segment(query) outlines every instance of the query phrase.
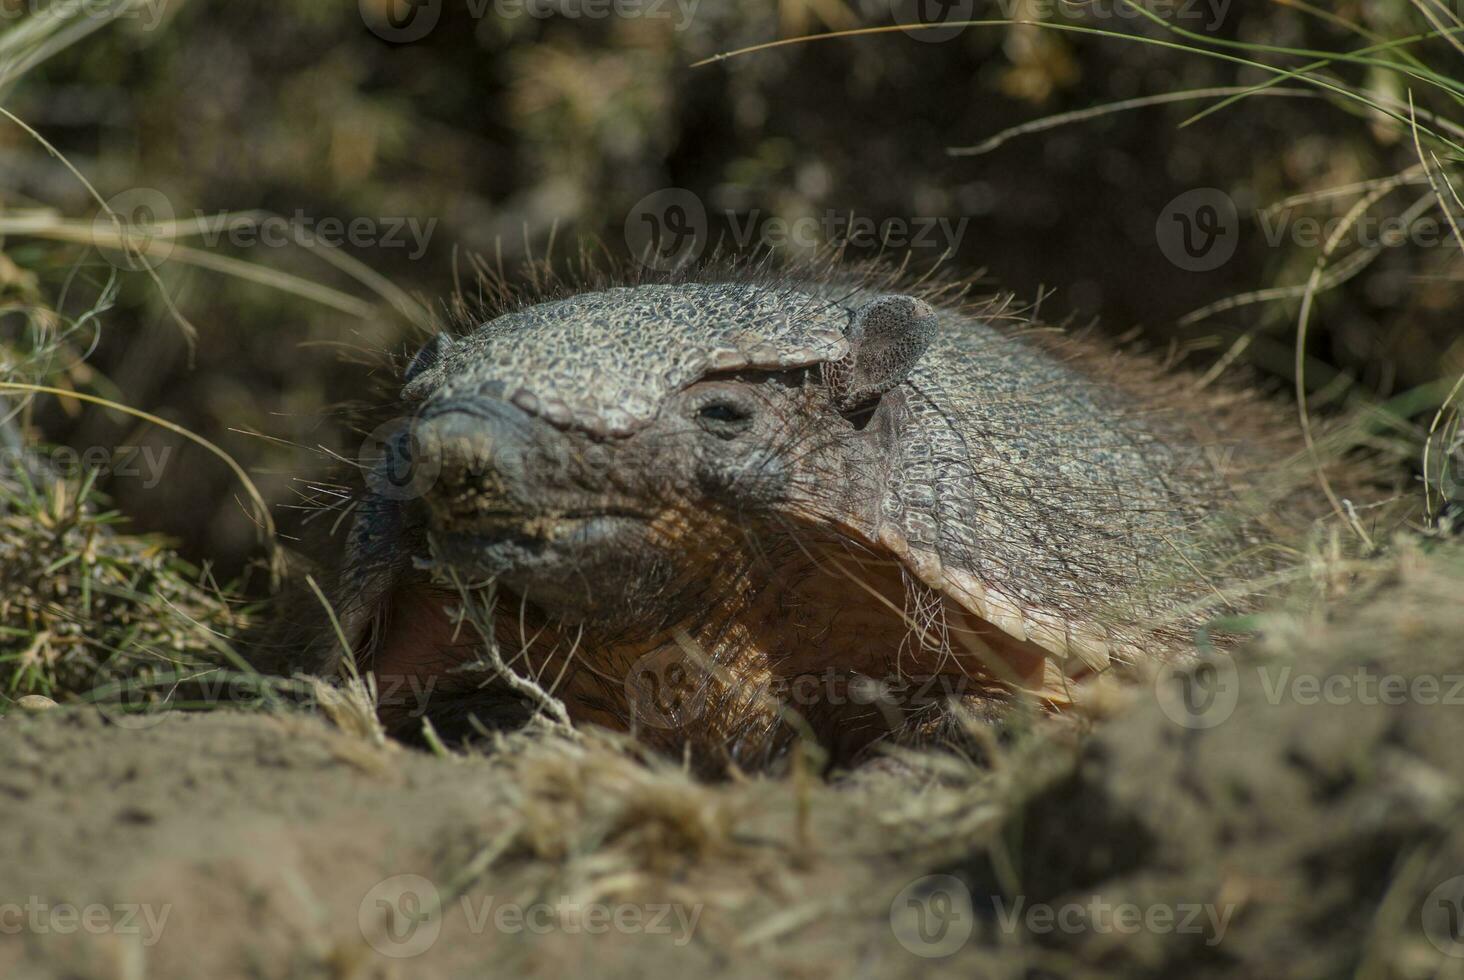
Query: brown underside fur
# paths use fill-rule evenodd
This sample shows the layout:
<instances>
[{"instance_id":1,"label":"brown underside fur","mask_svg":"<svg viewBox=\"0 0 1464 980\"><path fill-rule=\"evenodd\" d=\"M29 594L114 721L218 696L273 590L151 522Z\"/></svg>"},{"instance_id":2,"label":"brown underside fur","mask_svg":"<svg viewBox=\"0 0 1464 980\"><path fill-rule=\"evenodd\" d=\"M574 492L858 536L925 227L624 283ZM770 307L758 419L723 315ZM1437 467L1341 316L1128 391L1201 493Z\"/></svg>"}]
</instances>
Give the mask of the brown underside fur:
<instances>
[{"instance_id":1,"label":"brown underside fur","mask_svg":"<svg viewBox=\"0 0 1464 980\"><path fill-rule=\"evenodd\" d=\"M640 740L674 755L687 754L706 770L774 761L799 734L828 750L831 763L848 763L866 754L877 741L923 742L939 734L951 698L984 715L1022 689L1044 702L1043 685L1052 683L1045 654L960 611L905 575L896 562L857 557L846 549L825 548L813 553L796 552L777 568L743 569L730 575L713 575L712 605L644 640L593 642L576 628L544 622L513 597L499 593L494 639L509 665L561 700L573 722L634 733ZM420 691L430 678L437 690L468 690L489 680L460 669L482 656L482 642L472 623L453 621L454 592L426 584L397 592L372 657L361 667ZM387 728L408 731L419 722L402 712L383 711Z\"/></svg>"}]
</instances>

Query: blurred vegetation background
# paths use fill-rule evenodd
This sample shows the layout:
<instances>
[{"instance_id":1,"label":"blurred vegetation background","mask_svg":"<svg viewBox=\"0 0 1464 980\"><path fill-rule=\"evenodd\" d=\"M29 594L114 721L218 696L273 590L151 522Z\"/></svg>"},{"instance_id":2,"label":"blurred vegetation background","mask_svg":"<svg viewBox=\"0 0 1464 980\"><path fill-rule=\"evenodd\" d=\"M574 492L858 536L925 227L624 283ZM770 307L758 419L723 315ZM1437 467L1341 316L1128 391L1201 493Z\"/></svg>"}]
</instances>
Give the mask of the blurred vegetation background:
<instances>
[{"instance_id":1,"label":"blurred vegetation background","mask_svg":"<svg viewBox=\"0 0 1464 980\"><path fill-rule=\"evenodd\" d=\"M706 207L712 241L755 221L843 215L937 223L937 233L908 251L913 268L943 265L1040 303L1044 319L1100 319L1102 329L1191 353L1197 365L1239 355L1282 390L1290 385L1298 287L1312 271L1320 248L1257 218L1263 208L1302 196L1279 216L1340 217L1362 197L1354 185L1406 172L1420 161L1406 117L1411 94L1424 124L1460 144L1460 92L1413 74L1409 58L1456 73L1464 48L1437 36L1376 54L1398 69L1335 60L1311 71L1375 105L1292 81L1183 125L1228 89L1276 79L1246 59L1291 70L1314 59L1277 50L1353 51L1458 23L1437 0L1355 0L1319 7L1297 0L1190 0L1153 6L1171 27L1123 11L1123 1L1077 5L1021 0L947 4L970 17L1032 21L849 37L781 47L691 67L721 52L776 39L918 19L918 4L894 0L757 0L635 4L533 3L444 0L434 28L413 41L387 39L413 10L391 0L142 0L94 8L7 50L0 67L0 104L41 133L108 199L167 207L178 220L252 211L282 215L326 235L329 221L369 220L371 232L337 250L437 311L478 252L513 273L526 256L574 252L583 239L626 257L626 219L649 193L682 187ZM328 460L319 448L352 455L361 439L341 425L338 407L391 375L378 355L407 353L423 334L356 274L316 249L186 237L151 276L128 270L128 256L96 249L84 233L100 211L85 187L19 125L0 119L0 300L46 302L75 319L119 287L100 330L76 330L46 362L49 382L101 394L182 424L239 458L286 518ZM1457 300L1461 255L1445 228L1435 241L1376 248L1350 242L1336 257L1349 278L1321 296L1311 320L1308 379L1321 409L1385 398L1464 370L1464 338ZM39 400L26 417L36 436L77 447L135 445L170 451L163 479L104 474L97 484L138 529L173 535L183 555L231 579L261 555L255 527L232 473L204 449L132 417L72 401ZM1213 186L1234 199L1241 222L1234 257L1210 271L1186 271L1167 258L1155 226L1176 195ZM987 153L950 152L1039 119L1150 96L1172 99L1015 136ZM1372 214L1439 218L1417 176L1375 204ZM0 43L63 5L0 0ZM1266 288L1279 295L1186 320L1191 311ZM250 264L252 278L210 267L183 247ZM24 321L10 309L0 326L14 344ZM1454 160L1445 142L1424 138L1444 169ZM169 303L199 330L191 346Z\"/></svg>"}]
</instances>

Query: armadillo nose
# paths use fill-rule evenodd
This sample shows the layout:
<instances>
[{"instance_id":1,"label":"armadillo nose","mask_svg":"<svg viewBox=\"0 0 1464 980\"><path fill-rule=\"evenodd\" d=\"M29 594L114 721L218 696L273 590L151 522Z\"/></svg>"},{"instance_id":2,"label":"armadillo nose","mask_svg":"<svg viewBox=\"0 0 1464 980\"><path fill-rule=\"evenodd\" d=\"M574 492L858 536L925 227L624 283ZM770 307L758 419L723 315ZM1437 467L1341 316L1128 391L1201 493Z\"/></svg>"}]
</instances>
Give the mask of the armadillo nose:
<instances>
[{"instance_id":1,"label":"armadillo nose","mask_svg":"<svg viewBox=\"0 0 1464 980\"><path fill-rule=\"evenodd\" d=\"M522 484L525 453L533 437L534 420L510 404L498 400L474 399L452 401L430 407L413 425L415 449L421 465L434 471L428 495L448 495L459 498L468 491L489 497L510 495L511 489Z\"/></svg>"}]
</instances>

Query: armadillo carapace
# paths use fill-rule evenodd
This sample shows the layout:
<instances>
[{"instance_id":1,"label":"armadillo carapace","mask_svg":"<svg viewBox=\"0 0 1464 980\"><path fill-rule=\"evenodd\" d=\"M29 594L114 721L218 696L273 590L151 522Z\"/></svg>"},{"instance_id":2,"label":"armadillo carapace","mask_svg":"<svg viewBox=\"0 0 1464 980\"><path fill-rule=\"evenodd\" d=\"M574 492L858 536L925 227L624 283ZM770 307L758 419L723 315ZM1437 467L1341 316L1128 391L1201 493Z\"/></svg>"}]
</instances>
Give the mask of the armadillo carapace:
<instances>
[{"instance_id":1,"label":"armadillo carapace","mask_svg":"<svg viewBox=\"0 0 1464 980\"><path fill-rule=\"evenodd\" d=\"M409 364L401 391L401 436L367 466L367 487L355 507L332 596L350 651L337 644L314 665L333 670L345 654L383 680L434 692L425 712L440 728L503 702L503 686L482 672L485 643L496 643L503 664L561 700L572 721L613 727L712 765L768 766L799 732L817 738L840 760L857 760L875 741L937 732L952 700L985 714L1016 699L1061 710L1100 675L1180 652L1205 617L1192 603L1216 595L1220 564L1246 551L1253 515L1241 514L1259 426L1225 437L1225 424L1258 407L1244 396L1201 389L1192 378L1024 323L1002 323L943 290L829 276L741 277L605 287L522 306L457 336L439 335ZM464 591L493 601L487 639L463 621ZM420 727L420 719L388 714L390 724Z\"/></svg>"}]
</instances>

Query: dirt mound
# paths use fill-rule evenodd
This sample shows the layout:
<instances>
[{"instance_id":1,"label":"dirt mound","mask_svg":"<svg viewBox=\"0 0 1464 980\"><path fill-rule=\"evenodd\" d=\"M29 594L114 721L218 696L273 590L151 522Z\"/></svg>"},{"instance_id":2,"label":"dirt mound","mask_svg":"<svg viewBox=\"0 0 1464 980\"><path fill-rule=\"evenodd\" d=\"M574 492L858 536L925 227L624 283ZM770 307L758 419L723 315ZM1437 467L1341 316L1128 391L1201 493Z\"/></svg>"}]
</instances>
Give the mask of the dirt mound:
<instances>
[{"instance_id":1,"label":"dirt mound","mask_svg":"<svg viewBox=\"0 0 1464 980\"><path fill-rule=\"evenodd\" d=\"M997 752L989 767L937 755L904 757L902 767L829 784L810 777L705 784L618 741L515 735L490 753L437 757L348 735L309 715L225 712L108 718L89 708L12 714L0 724L0 878L0 974L10 977L613 975L734 975L1187 976L1437 976L1464 965L1457 911L1464 906L1464 836L1456 828L1464 776L1463 560L1408 552L1369 597L1325 620L1271 616L1264 641L1184 676L1163 676L1086 739L1038 727Z\"/></svg>"},{"instance_id":2,"label":"dirt mound","mask_svg":"<svg viewBox=\"0 0 1464 980\"><path fill-rule=\"evenodd\" d=\"M1457 749L1464 740L1464 579L1457 558L1400 562L1397 578L1368 602L1328 623L1272 619L1273 631L1259 647L1231 657L1220 655L1191 675L1156 678L1157 700L1107 724L1085 748L1071 772L1030 797L1006 830L1012 873L1004 883L988 854L958 866L974 891L1066 910L1083 927L1035 934L1036 944L1080 963L1124 976L1435 976L1441 962L1464 972L1455 916L1464 893L1464 838L1459 821L1464 762ZM1146 920L1138 929L1115 928L1113 910L1126 903Z\"/></svg>"}]
</instances>

